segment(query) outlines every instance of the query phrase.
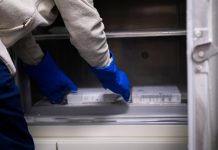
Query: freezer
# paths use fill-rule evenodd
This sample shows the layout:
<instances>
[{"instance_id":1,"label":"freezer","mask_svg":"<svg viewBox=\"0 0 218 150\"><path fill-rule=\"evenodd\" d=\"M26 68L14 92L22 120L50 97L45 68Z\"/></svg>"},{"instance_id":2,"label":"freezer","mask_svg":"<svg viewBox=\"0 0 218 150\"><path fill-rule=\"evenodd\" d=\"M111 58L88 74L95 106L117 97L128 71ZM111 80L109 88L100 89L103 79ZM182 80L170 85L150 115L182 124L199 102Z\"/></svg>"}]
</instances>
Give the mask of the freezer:
<instances>
[{"instance_id":1,"label":"freezer","mask_svg":"<svg viewBox=\"0 0 218 150\"><path fill-rule=\"evenodd\" d=\"M217 41L217 10L218 2L214 0L192 0L188 1L182 0L130 0L122 1L112 0L108 1L94 0L94 4L103 20L108 43L110 48L114 55L117 64L121 70L125 71L129 78L131 85L131 100L127 103L118 95L104 89L92 72L89 65L80 57L76 48L70 44L69 35L59 14L54 24L48 27L39 27L32 33L43 50L48 50L56 62L75 83L78 87L78 93L71 93L66 97L67 105L54 105L49 103L46 97L44 97L35 83L21 71L18 70L17 80L22 94L22 103L25 111L25 115L36 144L36 149L80 149L122 149L137 150L148 149L161 150L168 149L212 150L217 148L217 102L218 97L217 92L218 83L216 63L218 59L216 55L217 49L216 45ZM22 64L17 60L18 68Z\"/></svg>"}]
</instances>

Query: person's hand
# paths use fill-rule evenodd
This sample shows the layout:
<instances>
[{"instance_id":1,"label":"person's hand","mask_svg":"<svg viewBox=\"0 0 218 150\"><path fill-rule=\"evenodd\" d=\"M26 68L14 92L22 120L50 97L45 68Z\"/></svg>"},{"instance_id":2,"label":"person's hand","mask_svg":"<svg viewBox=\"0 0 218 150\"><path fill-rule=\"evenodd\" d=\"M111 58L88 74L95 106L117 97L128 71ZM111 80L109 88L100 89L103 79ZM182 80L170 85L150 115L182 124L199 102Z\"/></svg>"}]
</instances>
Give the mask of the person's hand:
<instances>
[{"instance_id":1,"label":"person's hand","mask_svg":"<svg viewBox=\"0 0 218 150\"><path fill-rule=\"evenodd\" d=\"M130 84L127 76L123 71L119 70L115 63L115 61L113 56L111 53L112 60L111 64L108 66L101 68L96 68L92 67L92 69L95 74L102 84L105 89L109 89L113 92L122 95L123 99L128 102L129 101L130 93Z\"/></svg>"},{"instance_id":2,"label":"person's hand","mask_svg":"<svg viewBox=\"0 0 218 150\"><path fill-rule=\"evenodd\" d=\"M66 102L67 101L63 101L66 94L68 94L70 92L75 92L77 91L77 87L64 73L55 63L52 58L49 54L50 53L46 52L44 57L40 63L34 66L26 66L25 65L24 70L30 77L30 78L34 80L41 90L42 92L48 99L52 104L65 104Z\"/></svg>"}]
</instances>

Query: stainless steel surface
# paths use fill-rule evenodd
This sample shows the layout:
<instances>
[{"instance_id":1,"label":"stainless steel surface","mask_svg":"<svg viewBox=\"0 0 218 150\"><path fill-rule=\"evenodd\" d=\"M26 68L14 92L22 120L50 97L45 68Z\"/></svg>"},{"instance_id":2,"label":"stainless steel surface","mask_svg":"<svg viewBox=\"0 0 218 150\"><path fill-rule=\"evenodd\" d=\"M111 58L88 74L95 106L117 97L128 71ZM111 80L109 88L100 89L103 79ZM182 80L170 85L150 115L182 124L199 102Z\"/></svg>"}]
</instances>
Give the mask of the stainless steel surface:
<instances>
[{"instance_id":1,"label":"stainless steel surface","mask_svg":"<svg viewBox=\"0 0 218 150\"><path fill-rule=\"evenodd\" d=\"M218 5L218 1L216 0L204 1L206 0L193 0L188 2L188 22L187 27L188 37L187 41L188 47L187 56L192 56L193 52L196 57L194 59L188 58L188 84L189 114L189 150L217 150L218 130L218 118L217 114L218 102L217 103L218 97L218 80L217 75L218 71L217 69L218 59L217 55L213 57L211 57L213 53L217 51L215 47L218 43L217 36L218 38L217 29L218 29L217 18L218 13L217 9Z\"/></svg>"}]
</instances>

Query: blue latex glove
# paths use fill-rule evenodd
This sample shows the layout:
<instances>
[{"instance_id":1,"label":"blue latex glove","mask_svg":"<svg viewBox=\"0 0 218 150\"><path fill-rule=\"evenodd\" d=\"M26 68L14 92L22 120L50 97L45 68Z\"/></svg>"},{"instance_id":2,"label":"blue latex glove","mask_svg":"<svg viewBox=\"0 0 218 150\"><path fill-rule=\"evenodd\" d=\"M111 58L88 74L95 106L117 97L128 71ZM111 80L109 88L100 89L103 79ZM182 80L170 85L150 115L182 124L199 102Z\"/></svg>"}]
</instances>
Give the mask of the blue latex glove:
<instances>
[{"instance_id":1,"label":"blue latex glove","mask_svg":"<svg viewBox=\"0 0 218 150\"><path fill-rule=\"evenodd\" d=\"M112 60L111 64L109 66L101 68L94 68L92 67L93 72L95 73L97 77L100 81L105 89L109 89L115 93L119 94L123 96L124 100L128 102L130 95L130 84L127 76L123 71L119 70L115 63L113 55L111 53Z\"/></svg>"},{"instance_id":2,"label":"blue latex glove","mask_svg":"<svg viewBox=\"0 0 218 150\"><path fill-rule=\"evenodd\" d=\"M64 104L62 103L66 94L70 92L75 92L77 91L77 87L63 72L55 63L47 51L43 59L38 65L27 66L26 65L24 69L27 74L34 80L41 90L43 94L47 97L52 104Z\"/></svg>"}]
</instances>

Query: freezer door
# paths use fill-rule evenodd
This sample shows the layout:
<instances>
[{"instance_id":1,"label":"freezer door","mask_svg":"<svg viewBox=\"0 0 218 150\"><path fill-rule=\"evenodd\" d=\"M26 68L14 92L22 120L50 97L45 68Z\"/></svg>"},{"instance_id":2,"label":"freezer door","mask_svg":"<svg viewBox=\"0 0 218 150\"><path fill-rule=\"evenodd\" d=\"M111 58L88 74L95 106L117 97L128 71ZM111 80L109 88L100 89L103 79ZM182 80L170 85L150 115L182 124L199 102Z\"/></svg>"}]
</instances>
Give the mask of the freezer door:
<instances>
[{"instance_id":1,"label":"freezer door","mask_svg":"<svg viewBox=\"0 0 218 150\"><path fill-rule=\"evenodd\" d=\"M188 95L189 111L189 150L214 150L218 148L218 82L218 55L217 57L218 49L217 47L218 43L218 8L218 0L191 0L187 1L188 7L187 12L188 16L187 20L188 36L187 40L188 48L187 52L188 60L188 89L189 97Z\"/></svg>"}]
</instances>

